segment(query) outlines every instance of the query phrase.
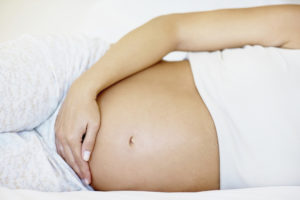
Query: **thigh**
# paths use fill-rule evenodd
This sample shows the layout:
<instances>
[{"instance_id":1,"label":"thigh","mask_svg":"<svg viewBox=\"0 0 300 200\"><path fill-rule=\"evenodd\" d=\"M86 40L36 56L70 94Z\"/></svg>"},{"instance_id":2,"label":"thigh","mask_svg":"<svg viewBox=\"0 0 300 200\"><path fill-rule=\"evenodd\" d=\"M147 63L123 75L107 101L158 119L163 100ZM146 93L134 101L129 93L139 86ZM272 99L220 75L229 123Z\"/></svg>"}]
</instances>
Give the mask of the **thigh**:
<instances>
[{"instance_id":1,"label":"thigh","mask_svg":"<svg viewBox=\"0 0 300 200\"><path fill-rule=\"evenodd\" d=\"M74 80L100 58L108 48L108 44L99 39L86 37L82 35L52 35L39 37L24 36L13 41L4 42L0 44L0 132L6 132L27 130L31 130L45 120L52 114Z\"/></svg>"},{"instance_id":2,"label":"thigh","mask_svg":"<svg viewBox=\"0 0 300 200\"><path fill-rule=\"evenodd\" d=\"M0 90L1 94L0 101L0 132L8 132L28 130L32 129L48 118L50 114L54 111L59 101L62 96L62 92L56 76L57 70L55 72L54 67L57 64L50 57L53 50L46 43L46 38L42 39L38 39L30 36L25 36L16 40L4 43L0 45Z\"/></svg>"}]
</instances>

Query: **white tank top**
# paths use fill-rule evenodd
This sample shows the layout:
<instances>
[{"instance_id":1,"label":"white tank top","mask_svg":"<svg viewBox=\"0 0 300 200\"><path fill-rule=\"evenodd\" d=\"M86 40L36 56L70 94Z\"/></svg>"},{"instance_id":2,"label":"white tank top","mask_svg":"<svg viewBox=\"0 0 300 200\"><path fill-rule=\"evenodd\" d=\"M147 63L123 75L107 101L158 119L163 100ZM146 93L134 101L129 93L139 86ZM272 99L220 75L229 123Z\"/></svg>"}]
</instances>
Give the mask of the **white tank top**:
<instances>
[{"instance_id":1,"label":"white tank top","mask_svg":"<svg viewBox=\"0 0 300 200\"><path fill-rule=\"evenodd\" d=\"M267 186L288 185L300 185L300 50L292 50L270 47L266 48L259 46L245 46L245 48L229 49L221 51L192 53L188 55L193 73L196 86L210 112L215 123L218 136L220 159L220 167L221 189Z\"/></svg>"}]
</instances>

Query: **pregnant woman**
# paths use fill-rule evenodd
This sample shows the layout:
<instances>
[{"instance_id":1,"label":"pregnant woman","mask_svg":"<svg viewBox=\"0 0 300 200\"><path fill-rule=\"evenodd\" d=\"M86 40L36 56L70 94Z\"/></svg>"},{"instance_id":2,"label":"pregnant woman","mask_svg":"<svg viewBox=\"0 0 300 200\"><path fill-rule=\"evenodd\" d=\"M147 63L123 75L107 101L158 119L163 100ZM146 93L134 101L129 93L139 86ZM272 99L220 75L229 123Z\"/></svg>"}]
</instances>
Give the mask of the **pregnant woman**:
<instances>
[{"instance_id":1,"label":"pregnant woman","mask_svg":"<svg viewBox=\"0 0 300 200\"><path fill-rule=\"evenodd\" d=\"M84 180L98 190L142 190L165 191L196 191L216 189L278 185L300 185L300 103L300 51L275 48L264 48L260 46L247 46L243 48L210 53L189 53L189 61L171 62L160 62L163 56L174 50L189 51L211 51L220 49L241 47L245 45L258 45L294 49L300 48L300 7L296 5L275 6L168 15L156 18L128 34L117 43L90 69L74 82L60 112L56 126L57 145L59 152ZM81 146L80 140L85 133L85 137Z\"/></svg>"},{"instance_id":2,"label":"pregnant woman","mask_svg":"<svg viewBox=\"0 0 300 200\"><path fill-rule=\"evenodd\" d=\"M74 48L67 52L60 50L69 42L55 42L45 39L41 50L35 52L30 48L26 48L26 53L36 57L34 61L49 62L49 69L54 68L54 75L32 75L32 77L43 77L43 81L32 84L37 87L52 78L58 80L57 86L72 84L57 115L53 115L49 121L50 127L55 128L55 144L50 130L43 124L34 129L38 141L42 137L41 143L53 141L53 145L43 146L42 150L33 150L25 145L23 152L34 151L35 154L26 153L21 159L23 164L15 164L14 156L9 156L14 147L9 150L1 143L0 151L7 156L1 160L0 169L0 184L15 188L27 188L51 191L63 191L83 188L67 168L61 157L68 163L86 185L90 185L97 190L195 191L232 188L285 185L300 185L300 51L300 5L281 5L180 14L174 14L158 17L129 33L118 42L112 45L100 60L98 54L86 54L98 60L92 67L83 73L93 62L78 56L68 57L68 53L94 48L98 43L87 43L81 48ZM66 90L67 86L54 89L56 84L46 84L45 89L38 89L44 94L33 98L27 93L20 90L20 98L31 98L33 106L40 98L46 110L48 101L61 91ZM160 61L167 54L175 50L190 51L186 60L175 62ZM24 122L0 115L0 120L5 119L0 132L10 125ZM57 46L54 54L44 53L53 57L40 56L47 48ZM59 78L73 73L81 76L75 80ZM34 78L25 79L21 76L24 85L30 83ZM78 69L74 63L80 63L85 67ZM68 72L64 70L64 65L72 66ZM22 126L5 130L21 130ZM8 91L6 96L19 94ZM12 81L15 73L5 81ZM79 44L79 40L72 40L73 44ZM22 101L15 100L20 103L13 105L22 106ZM32 44L37 44L36 40L32 39ZM54 92L46 96L48 90ZM21 133L22 138L29 134ZM66 61L62 66L60 59ZM23 113L29 108L25 105ZM27 169L17 166L29 166ZM20 143L24 140L13 140ZM38 168L35 172L29 171Z\"/></svg>"}]
</instances>

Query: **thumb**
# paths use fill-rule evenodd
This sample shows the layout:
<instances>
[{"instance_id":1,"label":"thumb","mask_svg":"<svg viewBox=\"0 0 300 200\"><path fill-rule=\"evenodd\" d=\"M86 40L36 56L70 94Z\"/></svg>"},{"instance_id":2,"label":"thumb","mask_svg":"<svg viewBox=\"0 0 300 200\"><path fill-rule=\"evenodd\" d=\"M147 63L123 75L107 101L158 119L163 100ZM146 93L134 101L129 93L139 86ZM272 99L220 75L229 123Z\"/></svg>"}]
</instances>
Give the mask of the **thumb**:
<instances>
[{"instance_id":1,"label":"thumb","mask_svg":"<svg viewBox=\"0 0 300 200\"><path fill-rule=\"evenodd\" d=\"M85 134L84 140L82 146L82 156L83 160L88 161L89 161L90 155L93 150L95 143L96 139L99 129L99 124L97 123L89 123L87 127L86 136Z\"/></svg>"}]
</instances>

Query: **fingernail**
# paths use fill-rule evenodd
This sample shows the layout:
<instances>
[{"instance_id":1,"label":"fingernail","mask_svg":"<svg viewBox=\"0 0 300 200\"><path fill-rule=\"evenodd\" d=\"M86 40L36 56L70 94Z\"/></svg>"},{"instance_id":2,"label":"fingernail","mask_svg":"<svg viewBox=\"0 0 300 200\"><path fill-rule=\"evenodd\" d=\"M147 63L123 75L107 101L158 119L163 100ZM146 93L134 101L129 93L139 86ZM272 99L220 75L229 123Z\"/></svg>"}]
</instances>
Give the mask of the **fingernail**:
<instances>
[{"instance_id":1,"label":"fingernail","mask_svg":"<svg viewBox=\"0 0 300 200\"><path fill-rule=\"evenodd\" d=\"M83 179L84 184L89 185L89 181L87 179Z\"/></svg>"},{"instance_id":2,"label":"fingernail","mask_svg":"<svg viewBox=\"0 0 300 200\"><path fill-rule=\"evenodd\" d=\"M85 161L88 161L90 157L91 152L89 151L84 151L83 158Z\"/></svg>"}]
</instances>

